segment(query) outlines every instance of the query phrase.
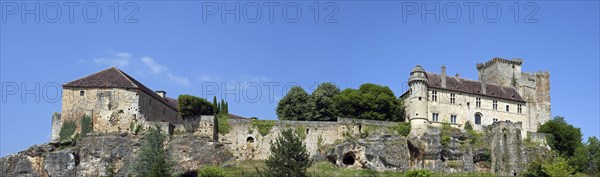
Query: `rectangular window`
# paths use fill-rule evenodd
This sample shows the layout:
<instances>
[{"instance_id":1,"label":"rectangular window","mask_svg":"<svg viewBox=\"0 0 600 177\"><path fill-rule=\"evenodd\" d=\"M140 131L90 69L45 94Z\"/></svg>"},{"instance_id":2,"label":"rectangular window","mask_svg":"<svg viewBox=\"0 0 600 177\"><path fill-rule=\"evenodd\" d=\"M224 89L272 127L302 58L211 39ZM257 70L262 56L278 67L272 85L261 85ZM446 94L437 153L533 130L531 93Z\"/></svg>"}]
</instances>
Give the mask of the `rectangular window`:
<instances>
[{"instance_id":1,"label":"rectangular window","mask_svg":"<svg viewBox=\"0 0 600 177\"><path fill-rule=\"evenodd\" d=\"M432 113L432 121L435 122L439 122L439 113Z\"/></svg>"},{"instance_id":2,"label":"rectangular window","mask_svg":"<svg viewBox=\"0 0 600 177\"><path fill-rule=\"evenodd\" d=\"M435 101L433 102L437 101L437 91L432 91L432 101Z\"/></svg>"},{"instance_id":3,"label":"rectangular window","mask_svg":"<svg viewBox=\"0 0 600 177\"><path fill-rule=\"evenodd\" d=\"M510 105L506 105L506 111L509 112L510 111L509 106Z\"/></svg>"},{"instance_id":4,"label":"rectangular window","mask_svg":"<svg viewBox=\"0 0 600 177\"><path fill-rule=\"evenodd\" d=\"M85 91L80 91L80 96L84 96L85 95Z\"/></svg>"},{"instance_id":5,"label":"rectangular window","mask_svg":"<svg viewBox=\"0 0 600 177\"><path fill-rule=\"evenodd\" d=\"M451 115L450 122L454 124L456 124L456 122L457 116L455 115Z\"/></svg>"},{"instance_id":6,"label":"rectangular window","mask_svg":"<svg viewBox=\"0 0 600 177\"><path fill-rule=\"evenodd\" d=\"M152 105L152 100L153 99L149 98L149 105Z\"/></svg>"},{"instance_id":7,"label":"rectangular window","mask_svg":"<svg viewBox=\"0 0 600 177\"><path fill-rule=\"evenodd\" d=\"M495 99L493 102L493 109L496 110L497 110L498 106L497 108L498 104L497 106L497 102Z\"/></svg>"},{"instance_id":8,"label":"rectangular window","mask_svg":"<svg viewBox=\"0 0 600 177\"><path fill-rule=\"evenodd\" d=\"M522 105L520 104L518 104L517 112L520 113L522 113Z\"/></svg>"},{"instance_id":9,"label":"rectangular window","mask_svg":"<svg viewBox=\"0 0 600 177\"><path fill-rule=\"evenodd\" d=\"M476 107L479 108L481 107L481 99L482 98L478 97L476 99Z\"/></svg>"},{"instance_id":10,"label":"rectangular window","mask_svg":"<svg viewBox=\"0 0 600 177\"><path fill-rule=\"evenodd\" d=\"M456 94L450 94L450 102L451 104L455 104L455 100L456 102L455 98L456 100L455 95Z\"/></svg>"}]
</instances>

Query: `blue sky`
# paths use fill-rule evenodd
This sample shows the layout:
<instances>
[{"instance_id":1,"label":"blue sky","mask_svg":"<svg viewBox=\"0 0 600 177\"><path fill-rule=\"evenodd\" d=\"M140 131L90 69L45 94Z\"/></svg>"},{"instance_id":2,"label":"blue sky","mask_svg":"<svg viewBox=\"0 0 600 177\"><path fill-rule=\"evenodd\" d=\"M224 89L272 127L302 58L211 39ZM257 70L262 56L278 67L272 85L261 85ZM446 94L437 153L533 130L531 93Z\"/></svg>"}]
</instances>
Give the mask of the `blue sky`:
<instances>
[{"instance_id":1,"label":"blue sky","mask_svg":"<svg viewBox=\"0 0 600 177\"><path fill-rule=\"evenodd\" d=\"M541 70L551 72L551 86L552 116L565 116L567 121L582 129L584 137L599 136L599 73L599 15L599 3L591 1L557 1L532 3L508 1L492 1L469 5L461 1L429 1L424 3L380 1L347 1L331 3L320 1L272 1L228 1L224 4L207 1L153 1L128 4L124 1L88 1L77 4L65 4L61 1L40 1L39 11L23 15L17 9L34 9L36 1L1 1L2 19L0 26L0 58L2 99L0 114L0 156L18 152L34 144L40 144L49 141L51 114L60 111L59 85L115 65L152 89L167 91L167 95L173 97L184 93L212 98L213 92L228 100L230 112L248 117L256 116L262 119L276 119L275 108L285 89L297 83L310 92L319 82L333 82L342 88L355 87L368 82L389 86L398 97L404 91L410 70L418 63L431 72L439 72L441 65L446 65L449 73L460 73L461 77L477 79L476 63L481 63L495 57L524 59L523 71L531 72ZM235 19L235 15L225 14L224 20L219 12L224 9L234 9L236 2L240 4L239 23ZM431 14L421 15L423 9L435 9L436 3L440 6ZM37 23L35 13L41 14ZM116 9L120 9L115 23ZM62 16L56 16L58 7ZM74 8L71 15L68 7ZM434 20L439 13L439 21ZM214 92L215 84L219 90Z\"/></svg>"}]
</instances>

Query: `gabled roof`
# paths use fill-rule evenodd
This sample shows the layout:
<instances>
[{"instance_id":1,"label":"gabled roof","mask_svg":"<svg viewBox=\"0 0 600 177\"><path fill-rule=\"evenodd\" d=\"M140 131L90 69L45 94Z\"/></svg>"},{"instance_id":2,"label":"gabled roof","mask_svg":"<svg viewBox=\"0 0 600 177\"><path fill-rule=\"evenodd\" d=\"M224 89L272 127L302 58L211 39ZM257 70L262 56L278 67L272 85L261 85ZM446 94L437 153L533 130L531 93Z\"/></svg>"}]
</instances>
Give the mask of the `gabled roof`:
<instances>
[{"instance_id":1,"label":"gabled roof","mask_svg":"<svg viewBox=\"0 0 600 177\"><path fill-rule=\"evenodd\" d=\"M525 102L516 89L510 87L506 87L498 85L491 83L485 83L486 93L483 93L482 88L482 82L478 81L470 80L457 77L450 76L446 76L446 86L444 89L441 84L441 75L433 73L427 72L426 73L428 81L428 87L433 88L439 89L459 92L472 94L485 96L489 97L515 101L521 102Z\"/></svg>"},{"instance_id":2,"label":"gabled roof","mask_svg":"<svg viewBox=\"0 0 600 177\"><path fill-rule=\"evenodd\" d=\"M173 109L177 112L177 100L170 98L163 98L156 93L133 78L124 72L114 67L112 67L99 72L98 72L82 78L63 84L63 87L80 88L117 88L134 89L138 89L160 101L164 104Z\"/></svg>"}]
</instances>

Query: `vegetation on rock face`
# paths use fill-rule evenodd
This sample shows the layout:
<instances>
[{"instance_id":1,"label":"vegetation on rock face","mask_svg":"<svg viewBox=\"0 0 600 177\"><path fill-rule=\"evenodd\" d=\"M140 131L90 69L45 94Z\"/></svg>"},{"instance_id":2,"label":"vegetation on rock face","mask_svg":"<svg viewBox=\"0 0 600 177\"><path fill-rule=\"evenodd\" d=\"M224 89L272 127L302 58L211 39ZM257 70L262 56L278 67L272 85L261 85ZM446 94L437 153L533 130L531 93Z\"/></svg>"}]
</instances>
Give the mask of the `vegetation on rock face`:
<instances>
[{"instance_id":1,"label":"vegetation on rock face","mask_svg":"<svg viewBox=\"0 0 600 177\"><path fill-rule=\"evenodd\" d=\"M273 142L271 142L271 149L270 147L271 154L265 162L267 167L260 172L265 176L278 176L301 177L307 176L307 170L312 164L312 162L304 144L299 137L294 134L292 129L284 129L281 133L279 137Z\"/></svg>"},{"instance_id":2,"label":"vegetation on rock face","mask_svg":"<svg viewBox=\"0 0 600 177\"><path fill-rule=\"evenodd\" d=\"M84 136L93 131L93 127L92 118L90 116L84 115L81 121L81 135Z\"/></svg>"},{"instance_id":3,"label":"vegetation on rock face","mask_svg":"<svg viewBox=\"0 0 600 177\"><path fill-rule=\"evenodd\" d=\"M402 136L406 136L410 133L411 129L410 123L408 122L399 122L401 123L397 123L396 126L390 127L397 133Z\"/></svg>"},{"instance_id":4,"label":"vegetation on rock face","mask_svg":"<svg viewBox=\"0 0 600 177\"><path fill-rule=\"evenodd\" d=\"M306 139L306 132L305 132L307 128L305 127L307 126L298 125L300 126L296 126L295 131L296 135L303 140Z\"/></svg>"},{"instance_id":5,"label":"vegetation on rock face","mask_svg":"<svg viewBox=\"0 0 600 177\"><path fill-rule=\"evenodd\" d=\"M200 98L195 96L189 95L183 94L185 95L180 95L178 98L178 105L179 113L183 118L198 115L213 115L214 113L214 109L213 111L214 106L204 98Z\"/></svg>"},{"instance_id":6,"label":"vegetation on rock face","mask_svg":"<svg viewBox=\"0 0 600 177\"><path fill-rule=\"evenodd\" d=\"M205 166L207 167L200 168L198 171L198 177L224 177L226 176L224 171L222 168L215 166Z\"/></svg>"},{"instance_id":7,"label":"vegetation on rock face","mask_svg":"<svg viewBox=\"0 0 600 177\"><path fill-rule=\"evenodd\" d=\"M334 97L340 93L340 89L332 83L321 83L312 93L309 99L308 104L309 111L308 118L309 120L318 121L331 121L336 120L338 115L336 111L333 106Z\"/></svg>"},{"instance_id":8,"label":"vegetation on rock face","mask_svg":"<svg viewBox=\"0 0 600 177\"><path fill-rule=\"evenodd\" d=\"M229 116L224 114L221 114L217 115L217 125L218 133L222 134L223 135L229 133L232 127L231 126L229 123Z\"/></svg>"},{"instance_id":9,"label":"vegetation on rock face","mask_svg":"<svg viewBox=\"0 0 600 177\"><path fill-rule=\"evenodd\" d=\"M293 86L288 92L279 102L277 106L276 111L277 115L280 120L305 120L308 116L308 104L309 96L303 88L299 86Z\"/></svg>"},{"instance_id":10,"label":"vegetation on rock face","mask_svg":"<svg viewBox=\"0 0 600 177\"><path fill-rule=\"evenodd\" d=\"M167 160L168 157L164 148L163 143L166 137L162 134L160 128L157 126L153 128L150 128L144 136L140 148L134 158L131 167L131 173L135 176L153 177L157 177L168 176L170 171L170 167Z\"/></svg>"},{"instance_id":11,"label":"vegetation on rock face","mask_svg":"<svg viewBox=\"0 0 600 177\"><path fill-rule=\"evenodd\" d=\"M553 150L557 150L561 155L573 156L576 148L582 145L581 140L582 142L582 134L579 127L577 128L567 123L564 117L557 116L551 120L545 123L538 128L538 132L551 134L552 136L548 138L548 143Z\"/></svg>"},{"instance_id":12,"label":"vegetation on rock face","mask_svg":"<svg viewBox=\"0 0 600 177\"><path fill-rule=\"evenodd\" d=\"M77 126L75 122L75 121L68 120L63 122L59 133L59 140L62 141L66 140L72 137L72 136L75 132Z\"/></svg>"},{"instance_id":13,"label":"vegetation on rock face","mask_svg":"<svg viewBox=\"0 0 600 177\"><path fill-rule=\"evenodd\" d=\"M252 127L256 127L261 135L264 136L268 135L270 132L272 128L275 124L276 122L273 120L252 120L251 123L254 126Z\"/></svg>"}]
</instances>

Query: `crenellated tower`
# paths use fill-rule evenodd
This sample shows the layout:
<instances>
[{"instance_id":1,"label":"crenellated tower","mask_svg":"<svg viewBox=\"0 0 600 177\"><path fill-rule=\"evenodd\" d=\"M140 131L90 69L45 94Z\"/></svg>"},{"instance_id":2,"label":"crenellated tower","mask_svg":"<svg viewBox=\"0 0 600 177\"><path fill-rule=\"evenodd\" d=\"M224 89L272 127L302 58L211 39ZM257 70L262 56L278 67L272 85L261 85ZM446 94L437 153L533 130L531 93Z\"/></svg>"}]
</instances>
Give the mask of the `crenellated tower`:
<instances>
[{"instance_id":1,"label":"crenellated tower","mask_svg":"<svg viewBox=\"0 0 600 177\"><path fill-rule=\"evenodd\" d=\"M428 125L427 114L428 116L427 109L428 105L427 101L428 97L428 81L427 76L424 69L420 65L416 65L410 74L409 82L408 83L410 90L410 94L407 101L410 102L406 105L410 105L407 108L408 113L409 113L407 118L409 119L411 126L411 135L421 136L427 131Z\"/></svg>"}]
</instances>

